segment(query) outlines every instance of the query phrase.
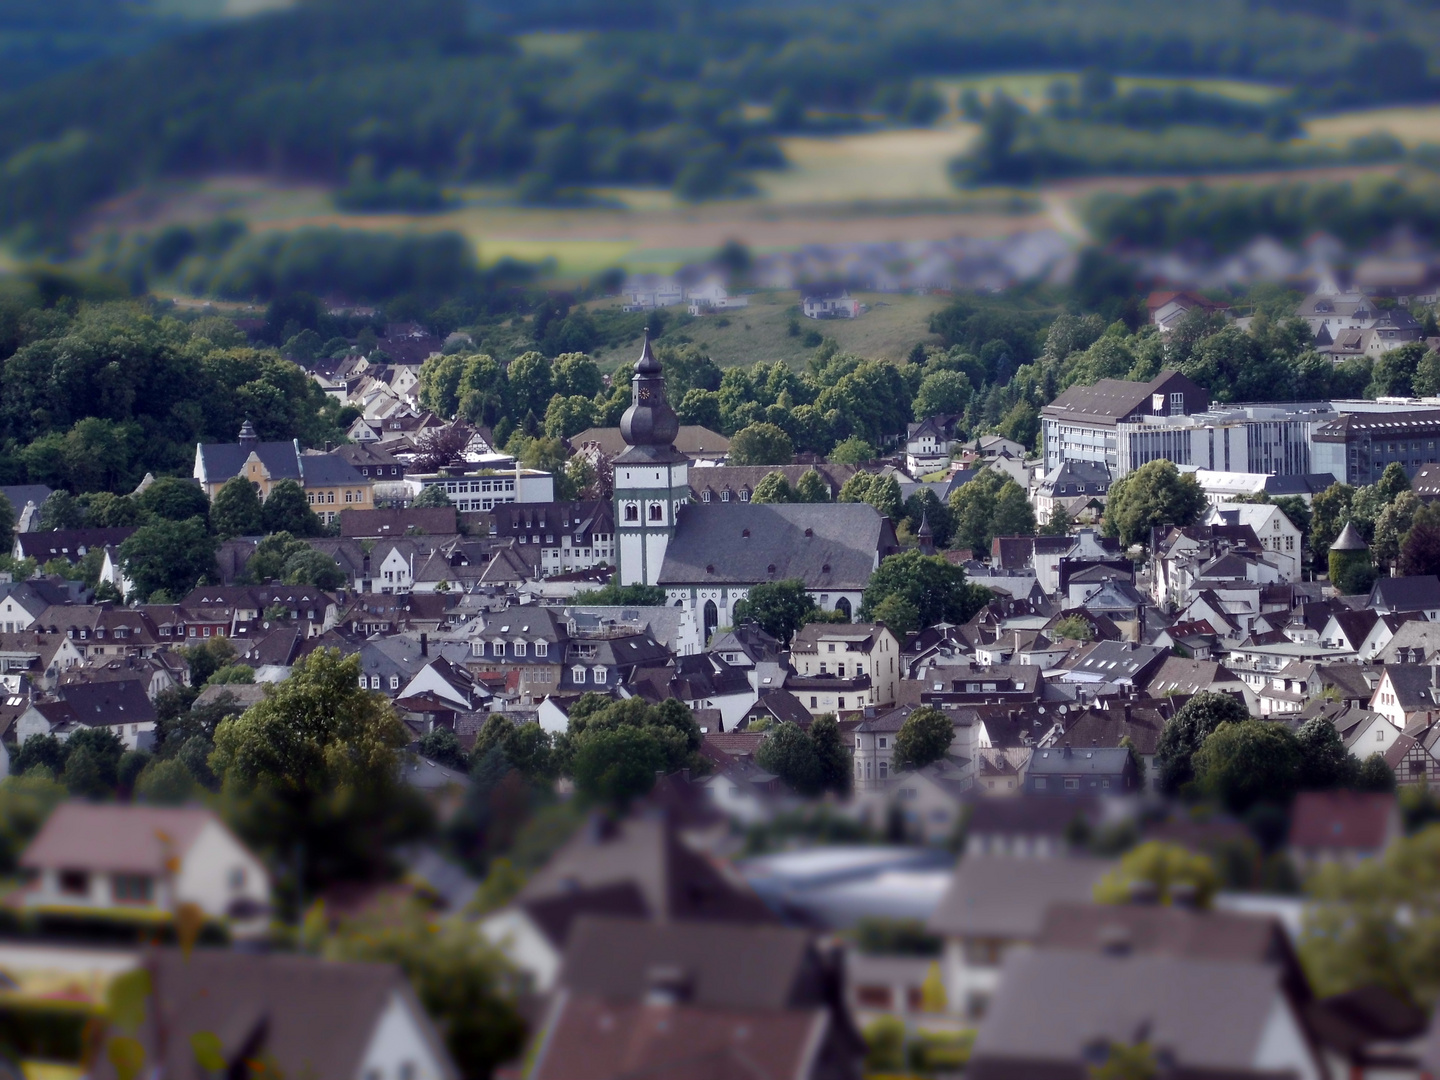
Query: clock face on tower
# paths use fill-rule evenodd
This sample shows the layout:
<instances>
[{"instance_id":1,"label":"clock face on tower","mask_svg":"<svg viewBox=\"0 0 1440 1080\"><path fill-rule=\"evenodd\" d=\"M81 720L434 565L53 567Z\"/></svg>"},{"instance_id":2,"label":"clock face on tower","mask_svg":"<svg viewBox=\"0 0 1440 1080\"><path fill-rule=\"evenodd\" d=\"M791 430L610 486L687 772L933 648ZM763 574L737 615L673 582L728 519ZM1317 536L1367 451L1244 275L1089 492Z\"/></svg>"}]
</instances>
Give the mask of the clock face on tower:
<instances>
[{"instance_id":1,"label":"clock face on tower","mask_svg":"<svg viewBox=\"0 0 1440 1080\"><path fill-rule=\"evenodd\" d=\"M649 401L652 396L652 390L648 387L641 387L638 392L638 396L641 401Z\"/></svg>"}]
</instances>

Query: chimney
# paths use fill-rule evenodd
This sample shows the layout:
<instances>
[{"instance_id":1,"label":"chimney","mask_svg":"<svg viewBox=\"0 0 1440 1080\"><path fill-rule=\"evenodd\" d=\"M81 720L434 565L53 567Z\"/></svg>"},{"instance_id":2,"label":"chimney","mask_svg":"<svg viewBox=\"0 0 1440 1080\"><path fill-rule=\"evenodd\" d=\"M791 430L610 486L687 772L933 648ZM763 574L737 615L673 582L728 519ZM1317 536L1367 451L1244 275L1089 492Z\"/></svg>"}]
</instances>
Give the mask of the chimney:
<instances>
[{"instance_id":1,"label":"chimney","mask_svg":"<svg viewBox=\"0 0 1440 1080\"><path fill-rule=\"evenodd\" d=\"M420 654L422 658L428 657L428 633L422 631L419 636Z\"/></svg>"},{"instance_id":2,"label":"chimney","mask_svg":"<svg viewBox=\"0 0 1440 1080\"><path fill-rule=\"evenodd\" d=\"M1063 758L1068 759L1073 758L1073 753L1072 748L1068 742L1063 746Z\"/></svg>"}]
</instances>

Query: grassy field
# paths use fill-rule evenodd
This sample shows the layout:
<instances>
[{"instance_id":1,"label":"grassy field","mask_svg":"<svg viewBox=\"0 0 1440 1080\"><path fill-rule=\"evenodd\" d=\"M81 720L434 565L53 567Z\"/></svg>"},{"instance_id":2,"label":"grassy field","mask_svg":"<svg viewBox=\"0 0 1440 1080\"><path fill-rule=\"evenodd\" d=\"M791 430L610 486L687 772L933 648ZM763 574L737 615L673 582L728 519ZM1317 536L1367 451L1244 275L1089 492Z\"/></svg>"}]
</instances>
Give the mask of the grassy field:
<instances>
[{"instance_id":1,"label":"grassy field","mask_svg":"<svg viewBox=\"0 0 1440 1080\"><path fill-rule=\"evenodd\" d=\"M958 115L958 101L964 91L974 89L985 102L998 89L1035 112L1044 107L1048 88L1056 82L1068 82L1074 91L1078 89L1079 74L1075 72L1031 72L983 75L935 80L936 87L951 104L954 115ZM1121 76L1116 78L1116 89L1121 93L1138 88L1172 89L1185 86L1203 93L1219 95L1246 102L1261 103L1271 101L1284 94L1288 88L1272 84L1243 80L1212 78L1168 78L1156 76Z\"/></svg>"},{"instance_id":2,"label":"grassy field","mask_svg":"<svg viewBox=\"0 0 1440 1080\"><path fill-rule=\"evenodd\" d=\"M926 199L961 201L945 169L949 160L967 150L979 132L978 125L965 123L924 130L881 131L827 138L791 137L780 141L790 167L784 170L759 172L753 175L764 200L774 204L847 203L863 201Z\"/></svg>"},{"instance_id":3,"label":"grassy field","mask_svg":"<svg viewBox=\"0 0 1440 1080\"><path fill-rule=\"evenodd\" d=\"M672 322L661 342L673 342L683 335L703 347L721 368L779 359L795 367L804 366L816 346L806 343L806 333L813 332L836 340L842 350L873 358L903 359L916 343L938 340L928 332L929 317L950 301L945 295L907 296L889 294L851 293L870 308L855 320L809 320L798 314L799 294L792 290L764 290L751 295L749 307L720 316L688 317L681 306L667 310ZM627 346L606 353L604 360L630 354ZM591 303L592 308L617 306L615 299ZM799 334L792 336L789 329L792 318L797 321Z\"/></svg>"},{"instance_id":4,"label":"grassy field","mask_svg":"<svg viewBox=\"0 0 1440 1080\"><path fill-rule=\"evenodd\" d=\"M1310 138L1342 144L1352 139L1379 131L1391 134L1410 147L1423 143L1440 143L1440 106L1417 106L1413 107L1359 110L1311 119L1306 125Z\"/></svg>"},{"instance_id":5,"label":"grassy field","mask_svg":"<svg viewBox=\"0 0 1440 1080\"><path fill-rule=\"evenodd\" d=\"M597 206L569 208L533 208L510 205L508 190L488 185L453 190L457 206L437 214L345 214L335 211L327 187L251 176L220 176L193 182L170 182L128 194L100 208L89 228L90 240L114 232L153 231L173 222L203 222L226 216L242 219L255 231L323 226L393 231L458 231L470 240L487 266L505 257L552 263L551 281L563 285L582 281L611 266L662 273L702 259L733 238L759 253L796 249L811 244L934 240L964 235L988 237L1052 226L1083 240L1075 202L1099 190L1129 191L1192 181L1200 176L1097 177L1050 184L1021 198L1006 190L960 193L950 185L946 164L971 144L978 128L952 116L927 130L880 130L830 137L796 136L781 140L790 167L754 173L757 196L696 206L679 202L670 191L650 188L596 190ZM1315 119L1308 126L1313 139L1339 144L1376 130L1389 130L1409 144L1440 140L1440 106L1358 111ZM1050 82L1073 74L1033 73L941 80L952 105L967 86L988 94L998 89L1038 107ZM1281 91L1270 85L1230 80L1178 80L1122 78L1119 85L1186 85L1247 100L1262 100ZM1395 168L1384 166L1204 176L1207 183L1256 183L1313 176L1319 179ZM536 53L573 51L584 41L580 34L527 35L523 47ZM743 335L732 346L738 354L746 346ZM774 343L783 353L793 341Z\"/></svg>"}]
</instances>

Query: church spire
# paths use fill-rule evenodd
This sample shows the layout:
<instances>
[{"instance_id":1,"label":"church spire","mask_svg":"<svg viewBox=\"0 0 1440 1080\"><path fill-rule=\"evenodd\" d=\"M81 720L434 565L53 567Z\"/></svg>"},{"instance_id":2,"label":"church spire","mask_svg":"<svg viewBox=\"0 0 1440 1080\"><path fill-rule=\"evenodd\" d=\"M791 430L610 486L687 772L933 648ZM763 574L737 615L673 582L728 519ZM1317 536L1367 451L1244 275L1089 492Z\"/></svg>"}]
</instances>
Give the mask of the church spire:
<instances>
[{"instance_id":1,"label":"church spire","mask_svg":"<svg viewBox=\"0 0 1440 1080\"><path fill-rule=\"evenodd\" d=\"M633 368L632 389L632 403L622 416L620 426L622 436L629 447L671 449L679 430L678 418L667 401L662 366L651 349L648 326L645 331L641 354Z\"/></svg>"}]
</instances>

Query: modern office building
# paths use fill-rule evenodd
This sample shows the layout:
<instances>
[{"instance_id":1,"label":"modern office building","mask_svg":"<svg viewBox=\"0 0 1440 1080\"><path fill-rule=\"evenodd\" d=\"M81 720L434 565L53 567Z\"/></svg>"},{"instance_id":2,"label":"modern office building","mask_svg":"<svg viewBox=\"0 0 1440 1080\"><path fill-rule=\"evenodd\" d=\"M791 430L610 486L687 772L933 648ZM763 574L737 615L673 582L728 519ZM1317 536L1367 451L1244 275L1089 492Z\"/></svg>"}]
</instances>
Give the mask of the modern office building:
<instances>
[{"instance_id":1,"label":"modern office building","mask_svg":"<svg viewBox=\"0 0 1440 1080\"><path fill-rule=\"evenodd\" d=\"M1440 408L1374 412L1347 412L1317 427L1311 437L1311 459L1315 472L1325 472L1346 483L1357 486L1376 482L1390 463L1399 462L1412 477L1423 464L1440 462L1437 445L1440 441Z\"/></svg>"},{"instance_id":2,"label":"modern office building","mask_svg":"<svg viewBox=\"0 0 1440 1080\"><path fill-rule=\"evenodd\" d=\"M1107 464L1114 479L1129 471L1129 464L1122 465L1116 429L1122 422L1134 422L1146 417L1185 416L1209 408L1209 392L1177 371L1164 371L1148 383L1103 379L1090 386L1072 386L1042 410L1046 475L1067 459Z\"/></svg>"},{"instance_id":3,"label":"modern office building","mask_svg":"<svg viewBox=\"0 0 1440 1080\"><path fill-rule=\"evenodd\" d=\"M1148 384L1105 379L1091 387L1072 387L1043 411L1047 473L1065 461L1084 461L1107 465L1114 481L1152 460L1161 459L1206 470L1291 476L1311 472L1311 432L1337 415L1328 401L1211 407L1208 393L1181 374L1166 371Z\"/></svg>"}]
</instances>

